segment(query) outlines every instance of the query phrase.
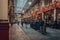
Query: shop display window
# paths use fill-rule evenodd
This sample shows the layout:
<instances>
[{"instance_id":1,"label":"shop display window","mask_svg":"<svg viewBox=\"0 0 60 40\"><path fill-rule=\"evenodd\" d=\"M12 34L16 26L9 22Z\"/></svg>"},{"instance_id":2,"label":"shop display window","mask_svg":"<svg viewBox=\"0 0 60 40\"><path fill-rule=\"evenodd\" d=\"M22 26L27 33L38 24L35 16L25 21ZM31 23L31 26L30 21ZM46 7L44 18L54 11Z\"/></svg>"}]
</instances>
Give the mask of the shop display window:
<instances>
[{"instance_id":1,"label":"shop display window","mask_svg":"<svg viewBox=\"0 0 60 40\"><path fill-rule=\"evenodd\" d=\"M57 22L60 22L60 8L57 8L56 11L56 16Z\"/></svg>"},{"instance_id":2,"label":"shop display window","mask_svg":"<svg viewBox=\"0 0 60 40\"><path fill-rule=\"evenodd\" d=\"M53 14L54 16L53 10L51 10L44 13L44 20L48 23L52 23L54 21L54 17Z\"/></svg>"}]
</instances>

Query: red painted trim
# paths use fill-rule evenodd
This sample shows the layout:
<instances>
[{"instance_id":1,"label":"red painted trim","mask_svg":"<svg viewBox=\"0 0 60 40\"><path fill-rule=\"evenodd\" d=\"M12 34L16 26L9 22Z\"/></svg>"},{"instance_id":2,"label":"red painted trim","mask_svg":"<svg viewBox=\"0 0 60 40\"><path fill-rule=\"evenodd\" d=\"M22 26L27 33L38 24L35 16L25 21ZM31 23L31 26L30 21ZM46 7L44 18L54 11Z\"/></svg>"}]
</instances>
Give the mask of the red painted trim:
<instances>
[{"instance_id":1,"label":"red painted trim","mask_svg":"<svg viewBox=\"0 0 60 40\"><path fill-rule=\"evenodd\" d=\"M9 30L0 30L0 40L9 40Z\"/></svg>"},{"instance_id":2,"label":"red painted trim","mask_svg":"<svg viewBox=\"0 0 60 40\"><path fill-rule=\"evenodd\" d=\"M9 40L9 23L4 23L6 22L2 23L2 22L0 24L0 40ZM1 22L3 20L0 20Z\"/></svg>"}]
</instances>

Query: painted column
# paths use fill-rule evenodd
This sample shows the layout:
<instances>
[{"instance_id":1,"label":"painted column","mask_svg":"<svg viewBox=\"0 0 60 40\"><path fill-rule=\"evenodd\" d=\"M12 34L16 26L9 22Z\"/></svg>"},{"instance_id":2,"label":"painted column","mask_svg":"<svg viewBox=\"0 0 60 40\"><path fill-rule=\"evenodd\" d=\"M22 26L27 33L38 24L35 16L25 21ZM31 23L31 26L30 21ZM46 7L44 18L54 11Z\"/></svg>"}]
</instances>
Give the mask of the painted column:
<instances>
[{"instance_id":1,"label":"painted column","mask_svg":"<svg viewBox=\"0 0 60 40\"><path fill-rule=\"evenodd\" d=\"M2 5L2 0L0 0L0 19L4 18L3 17L3 13L2 15L3 12Z\"/></svg>"},{"instance_id":2,"label":"painted column","mask_svg":"<svg viewBox=\"0 0 60 40\"><path fill-rule=\"evenodd\" d=\"M54 21L56 21L56 9L54 9ZM54 4L56 0L52 0L53 5Z\"/></svg>"},{"instance_id":3,"label":"painted column","mask_svg":"<svg viewBox=\"0 0 60 40\"><path fill-rule=\"evenodd\" d=\"M54 21L56 21L56 9L54 9Z\"/></svg>"},{"instance_id":4,"label":"painted column","mask_svg":"<svg viewBox=\"0 0 60 40\"><path fill-rule=\"evenodd\" d=\"M8 20L8 0L0 0L0 19L3 20Z\"/></svg>"},{"instance_id":5,"label":"painted column","mask_svg":"<svg viewBox=\"0 0 60 40\"><path fill-rule=\"evenodd\" d=\"M52 4L54 4L54 1L56 0L52 0Z\"/></svg>"},{"instance_id":6,"label":"painted column","mask_svg":"<svg viewBox=\"0 0 60 40\"><path fill-rule=\"evenodd\" d=\"M9 40L9 30L10 26L9 28L8 16L8 0L0 0L0 40Z\"/></svg>"},{"instance_id":7,"label":"painted column","mask_svg":"<svg viewBox=\"0 0 60 40\"><path fill-rule=\"evenodd\" d=\"M42 5L41 8L42 6L41 10L45 5L44 4L44 0L42 0ZM42 13L42 20L44 20L44 13Z\"/></svg>"}]
</instances>

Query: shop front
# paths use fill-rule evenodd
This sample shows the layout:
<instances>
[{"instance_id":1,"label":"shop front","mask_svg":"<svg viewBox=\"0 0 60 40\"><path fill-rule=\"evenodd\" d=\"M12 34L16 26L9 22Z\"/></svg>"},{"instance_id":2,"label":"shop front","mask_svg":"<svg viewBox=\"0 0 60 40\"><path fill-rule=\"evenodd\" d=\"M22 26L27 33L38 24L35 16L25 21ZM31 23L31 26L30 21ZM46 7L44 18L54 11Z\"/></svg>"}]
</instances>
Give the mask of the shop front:
<instances>
[{"instance_id":1,"label":"shop front","mask_svg":"<svg viewBox=\"0 0 60 40\"><path fill-rule=\"evenodd\" d=\"M56 15L57 27L60 28L59 25L60 27L60 8L57 8L56 11Z\"/></svg>"},{"instance_id":2,"label":"shop front","mask_svg":"<svg viewBox=\"0 0 60 40\"><path fill-rule=\"evenodd\" d=\"M44 19L47 25L47 26L52 27L52 26L54 23L54 14L53 10L50 10L44 13Z\"/></svg>"}]
</instances>

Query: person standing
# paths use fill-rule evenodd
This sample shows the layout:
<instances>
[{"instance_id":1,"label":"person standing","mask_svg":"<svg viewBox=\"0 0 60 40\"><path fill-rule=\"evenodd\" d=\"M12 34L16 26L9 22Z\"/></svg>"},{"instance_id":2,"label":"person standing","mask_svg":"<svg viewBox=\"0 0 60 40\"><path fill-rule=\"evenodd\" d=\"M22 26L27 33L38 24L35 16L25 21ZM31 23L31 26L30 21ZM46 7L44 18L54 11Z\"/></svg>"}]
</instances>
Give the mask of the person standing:
<instances>
[{"instance_id":1,"label":"person standing","mask_svg":"<svg viewBox=\"0 0 60 40\"><path fill-rule=\"evenodd\" d=\"M21 20L21 24L23 28L23 22Z\"/></svg>"},{"instance_id":2,"label":"person standing","mask_svg":"<svg viewBox=\"0 0 60 40\"><path fill-rule=\"evenodd\" d=\"M40 24L41 22L40 26L40 30L42 34L46 34L46 25L45 21L41 20Z\"/></svg>"}]
</instances>

